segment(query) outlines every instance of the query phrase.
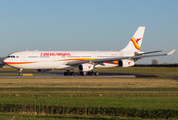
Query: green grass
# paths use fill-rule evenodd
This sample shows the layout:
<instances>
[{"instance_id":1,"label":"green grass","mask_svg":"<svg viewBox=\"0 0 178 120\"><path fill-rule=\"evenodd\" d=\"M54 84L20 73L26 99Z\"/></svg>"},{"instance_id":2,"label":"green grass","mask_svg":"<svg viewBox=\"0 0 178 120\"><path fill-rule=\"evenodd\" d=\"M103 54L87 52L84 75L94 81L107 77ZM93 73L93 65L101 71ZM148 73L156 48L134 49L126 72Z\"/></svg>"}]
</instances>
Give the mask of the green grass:
<instances>
[{"instance_id":1,"label":"green grass","mask_svg":"<svg viewBox=\"0 0 178 120\"><path fill-rule=\"evenodd\" d=\"M41 87L50 88L64 88L62 87L69 88L178 88L178 81L172 79L164 78L82 78L84 77L78 78L73 77L69 78L27 78L21 77L23 78L0 78L0 86L3 88L13 88L17 87L20 88L24 87L24 88L28 87L43 88Z\"/></svg>"},{"instance_id":2,"label":"green grass","mask_svg":"<svg viewBox=\"0 0 178 120\"><path fill-rule=\"evenodd\" d=\"M3 104L21 104L26 100L27 100L27 104L34 105L36 100L36 103L38 106L40 100L42 104L45 105L49 104L50 105L64 105L64 103L68 106L73 107L84 106L86 103L88 107L99 107L99 105L102 107L122 107L127 108L154 109L178 109L178 100L177 102L178 97L108 97L110 98L106 97L39 97L36 99L36 97L1 97L0 99L0 103Z\"/></svg>"},{"instance_id":3,"label":"green grass","mask_svg":"<svg viewBox=\"0 0 178 120\"><path fill-rule=\"evenodd\" d=\"M97 116L87 116L71 115L34 115L22 114L4 113L0 113L0 119L3 120L79 120L77 119L84 120L92 120L90 119L95 120L115 120L119 118L117 117L113 117ZM128 118L121 118L118 120L123 119L124 119L124 120ZM143 119L138 119L141 120Z\"/></svg>"},{"instance_id":4,"label":"green grass","mask_svg":"<svg viewBox=\"0 0 178 120\"><path fill-rule=\"evenodd\" d=\"M157 78L107 78L52 78L48 79L36 78L27 78L29 79L21 78L11 78L5 79L7 78L1 78L0 81L1 85L0 92L0 104L15 104L17 99L19 101L18 104L22 104L23 100L27 100L28 104L35 104L35 97L38 96L37 102L40 100L45 104L49 103L51 105L56 105L58 100L58 104L62 105L65 103L70 106L76 107L81 105L84 106L88 101L88 106L95 107L101 106L102 107L116 107L133 108L156 109L178 109L178 104L177 100L178 96L178 81L169 79Z\"/></svg>"},{"instance_id":5,"label":"green grass","mask_svg":"<svg viewBox=\"0 0 178 120\"><path fill-rule=\"evenodd\" d=\"M156 119L150 119L146 118L148 119L136 118L130 118L120 117L116 117L100 116L86 116L70 115L34 115L22 114L6 113L0 113L0 119L3 120L79 120L77 119L82 120L129 120L127 119L132 120L164 120L163 118L159 119L158 118ZM170 119L166 119L169 120L178 120L175 118L168 118Z\"/></svg>"},{"instance_id":6,"label":"green grass","mask_svg":"<svg viewBox=\"0 0 178 120\"><path fill-rule=\"evenodd\" d=\"M40 78L42 79L32 78L14 78L10 79L4 78L0 78L0 104L22 104L26 99L28 104L32 105L36 103L38 106L40 100L43 105L47 105L47 103L50 105L64 105L64 103L68 106L72 107L85 106L86 103L88 107L120 107L129 108L152 109L174 109L178 110L178 81L170 79L160 78L96 78L52 78L48 79ZM146 74L173 75L178 75L178 68L174 67L138 67L122 68L116 67L118 68L100 69L95 70L100 72L123 73L137 73ZM111 117L107 118L102 116L82 116L60 115L28 115L7 113L0 113L0 119L12 119L16 120L27 119L38 119L42 120L51 119L100 119L117 119ZM12 71L17 72L17 70L13 68L3 68L5 69L0 69L0 71ZM18 75L18 73L3 73L9 75ZM37 70L24 70L24 72L34 72ZM54 70L49 72L64 72L59 70ZM38 97L36 100L36 95ZM121 119L126 119L125 117Z\"/></svg>"},{"instance_id":7,"label":"green grass","mask_svg":"<svg viewBox=\"0 0 178 120\"><path fill-rule=\"evenodd\" d=\"M32 88L1 88L0 91L0 97L36 97L34 96L43 97L178 97L178 89L176 88L149 88L145 89L143 88L139 89L135 88L119 88L121 89L113 88L115 89L109 88L43 88L34 88L30 87Z\"/></svg>"}]
</instances>

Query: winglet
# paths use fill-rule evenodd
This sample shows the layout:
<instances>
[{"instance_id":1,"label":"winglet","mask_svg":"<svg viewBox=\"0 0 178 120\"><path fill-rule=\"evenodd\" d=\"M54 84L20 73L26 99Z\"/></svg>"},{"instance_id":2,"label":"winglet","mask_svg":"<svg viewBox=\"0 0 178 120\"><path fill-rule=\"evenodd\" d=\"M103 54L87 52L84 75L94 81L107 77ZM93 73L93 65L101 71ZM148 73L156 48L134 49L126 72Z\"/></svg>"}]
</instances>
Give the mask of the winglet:
<instances>
[{"instance_id":1,"label":"winglet","mask_svg":"<svg viewBox=\"0 0 178 120\"><path fill-rule=\"evenodd\" d=\"M175 49L170 52L166 54L168 55L172 55L175 51Z\"/></svg>"}]
</instances>

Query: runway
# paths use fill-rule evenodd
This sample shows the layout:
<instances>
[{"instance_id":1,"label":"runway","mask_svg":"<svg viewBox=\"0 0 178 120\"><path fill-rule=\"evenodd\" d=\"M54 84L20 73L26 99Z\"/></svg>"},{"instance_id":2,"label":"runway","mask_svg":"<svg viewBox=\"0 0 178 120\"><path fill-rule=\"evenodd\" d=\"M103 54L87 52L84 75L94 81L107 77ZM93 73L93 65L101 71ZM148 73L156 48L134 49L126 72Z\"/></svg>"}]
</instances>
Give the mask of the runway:
<instances>
[{"instance_id":1,"label":"runway","mask_svg":"<svg viewBox=\"0 0 178 120\"><path fill-rule=\"evenodd\" d=\"M152 75L146 75L140 74L124 73L100 73L99 76L80 76L79 73L76 72L74 76L65 76L64 77L63 72L45 72L41 73L37 72L24 72L24 74L35 74L37 75L30 76L20 76L16 75L0 76L0 78L133 78L146 77L155 78L158 76ZM17 73L19 72L11 71L1 71L1 73ZM38 75L39 74L46 74L44 75Z\"/></svg>"},{"instance_id":2,"label":"runway","mask_svg":"<svg viewBox=\"0 0 178 120\"><path fill-rule=\"evenodd\" d=\"M127 75L129 76L125 75L120 75L122 76L0 76L0 78L135 78L135 76L133 75Z\"/></svg>"}]
</instances>

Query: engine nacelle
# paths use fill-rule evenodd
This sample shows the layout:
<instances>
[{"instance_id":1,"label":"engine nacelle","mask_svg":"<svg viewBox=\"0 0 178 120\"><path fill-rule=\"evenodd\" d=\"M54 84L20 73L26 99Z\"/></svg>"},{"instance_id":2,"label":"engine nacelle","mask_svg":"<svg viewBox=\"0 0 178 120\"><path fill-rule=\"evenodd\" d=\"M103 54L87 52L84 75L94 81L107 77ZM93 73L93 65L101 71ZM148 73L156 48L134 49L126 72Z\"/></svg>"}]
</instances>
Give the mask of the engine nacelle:
<instances>
[{"instance_id":1,"label":"engine nacelle","mask_svg":"<svg viewBox=\"0 0 178 120\"><path fill-rule=\"evenodd\" d=\"M90 64L80 64L78 68L79 70L84 72L93 70L95 67L94 65Z\"/></svg>"},{"instance_id":2,"label":"engine nacelle","mask_svg":"<svg viewBox=\"0 0 178 120\"><path fill-rule=\"evenodd\" d=\"M38 72L46 72L51 70L53 69L37 69Z\"/></svg>"},{"instance_id":3,"label":"engine nacelle","mask_svg":"<svg viewBox=\"0 0 178 120\"><path fill-rule=\"evenodd\" d=\"M121 60L119 61L118 62L118 66L121 67L128 67L136 65L135 64L135 62L131 60Z\"/></svg>"}]
</instances>

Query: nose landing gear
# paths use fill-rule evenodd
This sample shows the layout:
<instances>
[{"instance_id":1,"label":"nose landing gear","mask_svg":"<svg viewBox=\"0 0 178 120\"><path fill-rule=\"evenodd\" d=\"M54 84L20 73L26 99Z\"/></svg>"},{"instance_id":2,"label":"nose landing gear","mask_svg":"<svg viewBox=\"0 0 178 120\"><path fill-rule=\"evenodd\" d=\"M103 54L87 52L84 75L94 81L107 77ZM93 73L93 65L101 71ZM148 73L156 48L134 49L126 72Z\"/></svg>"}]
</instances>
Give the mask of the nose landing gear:
<instances>
[{"instance_id":1,"label":"nose landing gear","mask_svg":"<svg viewBox=\"0 0 178 120\"><path fill-rule=\"evenodd\" d=\"M18 69L19 75L19 76L23 76L23 71L22 70L24 69L20 68L22 69Z\"/></svg>"}]
</instances>

